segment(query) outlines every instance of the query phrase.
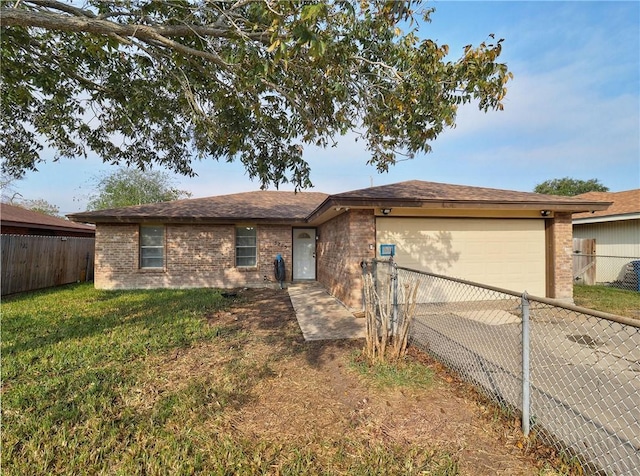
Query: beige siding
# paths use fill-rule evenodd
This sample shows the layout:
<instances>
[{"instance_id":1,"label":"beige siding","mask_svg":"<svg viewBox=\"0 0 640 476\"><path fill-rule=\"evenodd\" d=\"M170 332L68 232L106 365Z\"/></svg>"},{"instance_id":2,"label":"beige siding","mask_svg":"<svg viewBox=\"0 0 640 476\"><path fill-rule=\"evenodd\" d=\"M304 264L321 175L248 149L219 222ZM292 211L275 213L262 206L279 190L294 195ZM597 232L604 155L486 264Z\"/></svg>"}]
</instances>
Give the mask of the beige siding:
<instances>
[{"instance_id":1,"label":"beige siding","mask_svg":"<svg viewBox=\"0 0 640 476\"><path fill-rule=\"evenodd\" d=\"M596 239L596 254L606 256L635 257L640 257L640 220L627 220L614 222L578 225L573 225L573 236L576 238Z\"/></svg>"},{"instance_id":2,"label":"beige siding","mask_svg":"<svg viewBox=\"0 0 640 476\"><path fill-rule=\"evenodd\" d=\"M377 253L381 244L396 244L396 262L402 266L456 277L517 291L526 291L534 295L545 296L545 229L543 220L527 219L476 219L416 218L380 218L376 220Z\"/></svg>"},{"instance_id":3,"label":"beige siding","mask_svg":"<svg viewBox=\"0 0 640 476\"><path fill-rule=\"evenodd\" d=\"M577 225L573 226L573 238L595 239L595 253L597 257L596 262L595 283L608 283L628 279L628 275L631 271L630 264L635 259L640 259L640 220L627 220L623 221Z\"/></svg>"}]
</instances>

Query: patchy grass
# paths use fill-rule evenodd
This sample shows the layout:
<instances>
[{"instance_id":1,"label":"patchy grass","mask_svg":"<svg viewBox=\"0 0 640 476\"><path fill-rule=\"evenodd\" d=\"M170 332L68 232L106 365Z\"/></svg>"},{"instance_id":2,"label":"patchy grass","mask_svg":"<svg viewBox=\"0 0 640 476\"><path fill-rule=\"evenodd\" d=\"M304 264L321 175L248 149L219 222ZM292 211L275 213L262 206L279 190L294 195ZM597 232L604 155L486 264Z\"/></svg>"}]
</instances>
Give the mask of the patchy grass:
<instances>
[{"instance_id":1,"label":"patchy grass","mask_svg":"<svg viewBox=\"0 0 640 476\"><path fill-rule=\"evenodd\" d=\"M430 386L433 382L433 372L429 369L417 362L407 359L392 361L377 362L372 364L363 356L362 352L357 352L352 356L351 365L365 380L378 388L425 388Z\"/></svg>"},{"instance_id":2,"label":"patchy grass","mask_svg":"<svg viewBox=\"0 0 640 476\"><path fill-rule=\"evenodd\" d=\"M370 378L385 385L367 385L352 365L354 352L363 345L360 341L304 343L286 293L278 290L249 290L240 292L237 298L226 299L214 290L99 291L83 284L5 298L2 307L2 475L101 474L197 474L218 475L241 474L340 474L525 475L539 473L544 465L519 448L517 427L485 418L476 403L431 371L425 362L408 362L398 370L374 368Z\"/></svg>"},{"instance_id":3,"label":"patchy grass","mask_svg":"<svg viewBox=\"0 0 640 476\"><path fill-rule=\"evenodd\" d=\"M633 318L640 319L640 292L602 286L574 285L574 300L576 305L604 312Z\"/></svg>"}]
</instances>

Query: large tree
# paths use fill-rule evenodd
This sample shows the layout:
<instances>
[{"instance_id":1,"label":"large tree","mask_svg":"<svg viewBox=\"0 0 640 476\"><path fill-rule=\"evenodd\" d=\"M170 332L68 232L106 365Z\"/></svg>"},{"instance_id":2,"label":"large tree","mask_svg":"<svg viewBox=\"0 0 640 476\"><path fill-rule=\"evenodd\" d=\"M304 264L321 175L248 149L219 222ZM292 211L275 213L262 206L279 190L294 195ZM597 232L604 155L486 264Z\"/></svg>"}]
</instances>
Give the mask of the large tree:
<instances>
[{"instance_id":1,"label":"large tree","mask_svg":"<svg viewBox=\"0 0 640 476\"><path fill-rule=\"evenodd\" d=\"M573 196L593 191L602 192L608 192L609 188L600 183L598 179L581 180L568 177L557 179L550 179L539 184L534 188L534 192L544 194L548 194L566 196Z\"/></svg>"},{"instance_id":2,"label":"large tree","mask_svg":"<svg viewBox=\"0 0 640 476\"><path fill-rule=\"evenodd\" d=\"M57 157L79 157L92 151L108 162L146 168L155 162L181 174L193 174L191 163L194 158L241 160L250 176L265 186L291 181L297 188L310 186L309 169L303 157L304 145L332 145L338 136L354 130L370 151L370 163L385 172L398 156L409 157L431 150L431 142L447 127L454 126L458 106L475 100L481 110L501 109L510 73L498 60L503 42L488 34L490 41L468 46L451 60L448 46L418 37L433 11L413 2L370 0L299 1L195 0L153 1L149 0L64 2L55 0L19 0L1 3L0 14L2 60L0 150L4 170L16 176L37 168L44 146L57 150Z\"/></svg>"},{"instance_id":3,"label":"large tree","mask_svg":"<svg viewBox=\"0 0 640 476\"><path fill-rule=\"evenodd\" d=\"M192 193L174 188L174 182L167 172L156 170L144 171L137 169L126 168L122 167L113 172L100 175L95 178L95 192L90 195L87 210L97 210L152 203L171 201L190 197Z\"/></svg>"}]
</instances>

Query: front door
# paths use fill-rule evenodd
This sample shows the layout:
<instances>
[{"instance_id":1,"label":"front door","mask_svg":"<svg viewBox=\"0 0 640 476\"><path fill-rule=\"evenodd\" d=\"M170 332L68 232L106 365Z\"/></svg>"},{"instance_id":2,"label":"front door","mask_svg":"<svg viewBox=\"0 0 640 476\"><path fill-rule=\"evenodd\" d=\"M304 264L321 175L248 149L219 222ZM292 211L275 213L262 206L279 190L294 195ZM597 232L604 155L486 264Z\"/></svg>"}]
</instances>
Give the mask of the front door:
<instances>
[{"instance_id":1,"label":"front door","mask_svg":"<svg viewBox=\"0 0 640 476\"><path fill-rule=\"evenodd\" d=\"M293 233L293 280L316 280L316 230L312 228L294 228Z\"/></svg>"}]
</instances>

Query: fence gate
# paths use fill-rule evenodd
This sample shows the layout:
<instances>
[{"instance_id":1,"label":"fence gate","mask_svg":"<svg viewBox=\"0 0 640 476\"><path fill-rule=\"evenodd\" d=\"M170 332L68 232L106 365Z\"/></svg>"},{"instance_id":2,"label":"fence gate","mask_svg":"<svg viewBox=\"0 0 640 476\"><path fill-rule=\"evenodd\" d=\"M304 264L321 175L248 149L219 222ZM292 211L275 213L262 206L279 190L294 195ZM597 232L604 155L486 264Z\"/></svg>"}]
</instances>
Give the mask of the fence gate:
<instances>
[{"instance_id":1,"label":"fence gate","mask_svg":"<svg viewBox=\"0 0 640 476\"><path fill-rule=\"evenodd\" d=\"M596 239L573 238L573 249L574 253L573 258L573 272L574 282L578 282L581 284L594 285L596 281L596 261L595 257L596 249Z\"/></svg>"}]
</instances>

